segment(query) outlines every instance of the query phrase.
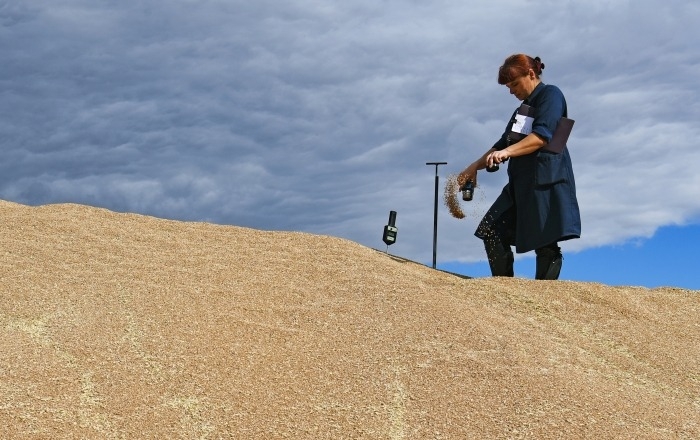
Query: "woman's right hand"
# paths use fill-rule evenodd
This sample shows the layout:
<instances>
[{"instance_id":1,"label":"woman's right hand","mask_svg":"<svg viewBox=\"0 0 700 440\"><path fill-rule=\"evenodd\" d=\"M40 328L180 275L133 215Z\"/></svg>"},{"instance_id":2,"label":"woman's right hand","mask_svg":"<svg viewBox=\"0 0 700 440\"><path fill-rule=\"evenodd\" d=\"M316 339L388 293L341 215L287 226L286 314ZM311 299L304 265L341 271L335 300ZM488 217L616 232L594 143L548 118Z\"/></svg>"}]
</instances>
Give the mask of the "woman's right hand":
<instances>
[{"instance_id":1,"label":"woman's right hand","mask_svg":"<svg viewBox=\"0 0 700 440\"><path fill-rule=\"evenodd\" d=\"M477 183L477 167L475 164L471 164L461 172L458 176L457 181L460 188L464 186L465 183L470 180L474 183L475 187Z\"/></svg>"}]
</instances>

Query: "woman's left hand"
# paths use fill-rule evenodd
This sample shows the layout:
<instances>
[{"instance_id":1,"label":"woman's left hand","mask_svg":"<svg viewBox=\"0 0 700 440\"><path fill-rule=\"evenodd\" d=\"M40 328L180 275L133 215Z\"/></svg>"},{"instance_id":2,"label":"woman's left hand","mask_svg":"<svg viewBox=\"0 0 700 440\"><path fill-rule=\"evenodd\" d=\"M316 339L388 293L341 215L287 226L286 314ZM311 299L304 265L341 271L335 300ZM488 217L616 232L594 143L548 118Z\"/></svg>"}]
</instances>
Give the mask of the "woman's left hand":
<instances>
[{"instance_id":1,"label":"woman's left hand","mask_svg":"<svg viewBox=\"0 0 700 440\"><path fill-rule=\"evenodd\" d=\"M494 166L496 164L501 164L507 160L511 157L510 153L507 148L506 149L494 151L486 157L486 163L489 168Z\"/></svg>"}]
</instances>

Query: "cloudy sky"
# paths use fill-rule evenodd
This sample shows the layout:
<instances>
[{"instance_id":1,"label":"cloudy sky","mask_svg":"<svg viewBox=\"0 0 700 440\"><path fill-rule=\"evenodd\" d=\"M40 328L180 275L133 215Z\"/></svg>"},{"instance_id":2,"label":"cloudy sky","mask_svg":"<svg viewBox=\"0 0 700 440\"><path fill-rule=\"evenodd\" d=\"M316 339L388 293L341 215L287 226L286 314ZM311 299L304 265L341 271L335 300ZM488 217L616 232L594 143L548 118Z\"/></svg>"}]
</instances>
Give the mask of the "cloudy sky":
<instances>
[{"instance_id":1,"label":"cloudy sky","mask_svg":"<svg viewBox=\"0 0 700 440\"><path fill-rule=\"evenodd\" d=\"M0 140L4 157L0 164L1 199L32 205L71 202L174 219L333 235L385 250L381 237L391 209L397 211L398 239L389 252L431 265L435 167L424 165L435 160L449 163L439 168L441 196L446 177L460 171L496 141L517 102L495 78L504 57L519 51L541 57L546 66L542 80L560 87L568 100L569 116L577 121L569 143L583 220L583 238L565 243L566 260L562 278L642 285L682 285L700 289L699 278L664 278L656 263L691 268L700 236L700 147L700 50L700 3L688 0L589 0L398 1L258 0L13 0L0 2ZM465 220L452 219L440 199L438 266L469 272L485 266L482 244L472 235L477 223L506 182L503 172L481 175L474 202L464 206ZM643 264L618 263L628 278L611 278L602 268L646 254ZM529 277L534 269L516 267L516 273ZM653 270L658 278L634 277Z\"/></svg>"}]
</instances>

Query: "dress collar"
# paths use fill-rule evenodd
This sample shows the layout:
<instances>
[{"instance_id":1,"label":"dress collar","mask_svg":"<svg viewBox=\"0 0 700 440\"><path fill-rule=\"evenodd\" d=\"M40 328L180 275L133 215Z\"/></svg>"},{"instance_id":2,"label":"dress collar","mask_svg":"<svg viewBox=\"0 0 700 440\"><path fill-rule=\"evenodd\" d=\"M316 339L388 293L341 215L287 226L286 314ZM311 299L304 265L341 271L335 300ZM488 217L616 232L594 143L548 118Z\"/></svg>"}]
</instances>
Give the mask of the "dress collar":
<instances>
[{"instance_id":1,"label":"dress collar","mask_svg":"<svg viewBox=\"0 0 700 440\"><path fill-rule=\"evenodd\" d=\"M523 104L529 105L533 101L537 94L541 91L545 84L542 82L540 82L531 93L523 102Z\"/></svg>"}]
</instances>

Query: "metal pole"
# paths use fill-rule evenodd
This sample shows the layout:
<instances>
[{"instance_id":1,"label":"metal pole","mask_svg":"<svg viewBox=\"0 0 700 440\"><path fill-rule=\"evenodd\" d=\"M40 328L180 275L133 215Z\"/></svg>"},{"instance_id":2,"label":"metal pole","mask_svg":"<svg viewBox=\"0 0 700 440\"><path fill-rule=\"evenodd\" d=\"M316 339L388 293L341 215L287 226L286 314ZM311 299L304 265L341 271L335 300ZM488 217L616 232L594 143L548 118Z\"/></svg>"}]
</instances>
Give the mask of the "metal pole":
<instances>
[{"instance_id":1,"label":"metal pole","mask_svg":"<svg viewBox=\"0 0 700 440\"><path fill-rule=\"evenodd\" d=\"M438 207L438 196L439 186L438 165L446 165L448 162L429 162L425 165L435 165L435 185L434 208L434 220L433 243L433 253L432 268L435 269L436 267L437 245Z\"/></svg>"}]
</instances>

